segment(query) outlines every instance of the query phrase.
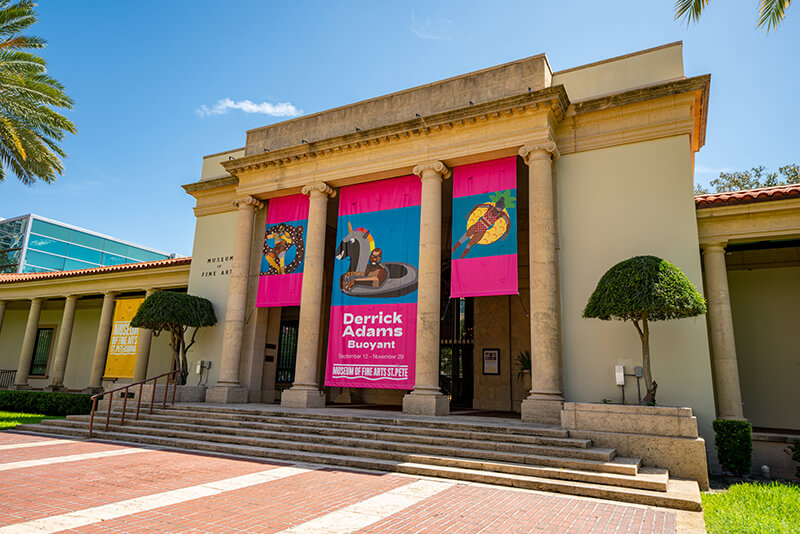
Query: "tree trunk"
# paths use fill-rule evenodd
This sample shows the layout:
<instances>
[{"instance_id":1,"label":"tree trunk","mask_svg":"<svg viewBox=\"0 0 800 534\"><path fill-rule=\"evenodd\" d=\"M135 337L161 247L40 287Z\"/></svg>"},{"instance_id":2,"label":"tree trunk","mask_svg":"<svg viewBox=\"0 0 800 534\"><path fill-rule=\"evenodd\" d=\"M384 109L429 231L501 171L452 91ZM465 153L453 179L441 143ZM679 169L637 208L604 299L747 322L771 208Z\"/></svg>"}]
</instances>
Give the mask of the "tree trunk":
<instances>
[{"instance_id":1,"label":"tree trunk","mask_svg":"<svg viewBox=\"0 0 800 534\"><path fill-rule=\"evenodd\" d=\"M182 366L181 355L181 351L183 344L183 333L181 329L170 329L171 337L170 346L173 352L173 358L172 362L173 366L173 370L179 370L178 376L176 378L177 384L181 385L185 384L184 371L184 367Z\"/></svg>"},{"instance_id":2,"label":"tree trunk","mask_svg":"<svg viewBox=\"0 0 800 534\"><path fill-rule=\"evenodd\" d=\"M641 329L637 320L632 320L636 329L639 334L642 347L643 376L647 390L647 392L641 403L647 405L655 405L655 399L657 384L652 378L649 345L649 326L647 320L647 313L643 312L641 317L642 323Z\"/></svg>"},{"instance_id":3,"label":"tree trunk","mask_svg":"<svg viewBox=\"0 0 800 534\"><path fill-rule=\"evenodd\" d=\"M188 367L188 363L186 353L187 348L184 340L182 335L181 342L181 347L180 362L181 366L179 376L180 374L180 380L179 384L183 385L187 384L189 371Z\"/></svg>"}]
</instances>

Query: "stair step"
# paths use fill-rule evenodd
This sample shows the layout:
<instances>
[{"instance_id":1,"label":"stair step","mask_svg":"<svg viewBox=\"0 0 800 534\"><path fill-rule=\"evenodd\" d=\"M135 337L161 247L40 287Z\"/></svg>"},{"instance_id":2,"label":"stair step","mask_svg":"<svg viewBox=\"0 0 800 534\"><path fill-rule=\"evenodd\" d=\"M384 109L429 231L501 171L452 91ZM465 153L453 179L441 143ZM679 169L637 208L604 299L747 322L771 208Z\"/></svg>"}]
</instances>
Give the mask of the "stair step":
<instances>
[{"instance_id":1,"label":"stair step","mask_svg":"<svg viewBox=\"0 0 800 534\"><path fill-rule=\"evenodd\" d=\"M386 451L401 453L420 453L486 459L511 462L526 463L526 456L531 454L605 461L613 460L614 450L605 448L582 449L496 443L496 450L467 448L469 444L464 442L433 445L416 443L396 442L380 439L364 440L334 436L327 437L311 435L230 428L228 433L210 432L208 427L197 425L173 424L160 424L154 421L140 421L126 421L125 429L132 433L158 433L162 435L168 434L177 437L188 434L212 441L224 441L245 444L249 443L270 444L279 444L283 448L298 448L302 450L316 450L324 453L326 449L357 449L366 456L374 457ZM83 421L67 420L45 420L47 425L60 425L83 424ZM103 428L104 424L95 427Z\"/></svg>"},{"instance_id":2,"label":"stair step","mask_svg":"<svg viewBox=\"0 0 800 534\"><path fill-rule=\"evenodd\" d=\"M372 424L383 426L416 427L437 430L451 430L480 432L507 433L521 435L557 437L569 438L569 432L559 427L546 425L535 425L514 420L504 421L505 426L489 423L469 423L448 418L434 417L426 418L422 416L412 417L389 413L379 416L347 414L337 414L334 410L328 409L318 412L307 410L293 412L285 409L271 406L267 409L250 408L209 406L200 406L189 404L177 404L165 410L154 409L154 413L166 413L178 411L194 412L201 417L208 417L209 412L240 420L249 417L268 417L279 418L278 422L293 419L325 421L329 424L338 422Z\"/></svg>"},{"instance_id":3,"label":"stair step","mask_svg":"<svg viewBox=\"0 0 800 534\"><path fill-rule=\"evenodd\" d=\"M527 455L523 454L475 449L377 441L362 442L347 438L333 439L326 443L319 439L300 441L296 440L297 436L289 434L268 437L253 437L237 434L222 434L206 432L203 427L195 427L178 429L153 425L146 425L141 424L110 425L113 429L134 434L144 434L203 440L217 443L221 442L270 448L291 449L312 452L340 454L358 454L370 458L394 458L399 455L412 454L428 454L493 460L525 464ZM56 419L45 420L44 426L66 426L79 425L83 427L83 422ZM592 450L574 449L566 449L562 452L590 455ZM609 454L600 452L594 459L607 461ZM98 425L95 429L102 429L106 425Z\"/></svg>"},{"instance_id":4,"label":"stair step","mask_svg":"<svg viewBox=\"0 0 800 534\"><path fill-rule=\"evenodd\" d=\"M216 414L212 417L200 414L188 416L177 415L173 412L165 411L157 411L152 415L141 415L143 419L190 423L202 422L205 426L213 425L257 429L270 427L284 430L293 429L300 430L304 433L312 433L367 438L369 434L391 435L392 439L419 442L426 440L433 444L436 439L458 439L489 442L500 441L511 443L583 448L588 448L592 445L589 439L532 435L520 435L505 433L452 430L385 425L311 420L296 418L262 417L252 417L245 420L237 418L221 418Z\"/></svg>"},{"instance_id":5,"label":"stair step","mask_svg":"<svg viewBox=\"0 0 800 534\"><path fill-rule=\"evenodd\" d=\"M206 440L156 436L113 431L97 431L97 439L103 439L238 455L301 462L319 463L347 467L404 473L419 476L430 476L528 489L546 491L686 510L701 510L699 489L696 482L671 479L667 482L666 491L657 491L581 481L567 480L445 465L432 465L425 463L401 461L351 456L355 451L345 451L351 454L336 454L268 448L249 445L211 442ZM62 434L85 437L85 429L63 425L19 425L18 430L49 433L55 430ZM645 473L641 477L657 478L661 473ZM488 461L483 467L499 467ZM425 455L416 455L421 459Z\"/></svg>"},{"instance_id":6,"label":"stair step","mask_svg":"<svg viewBox=\"0 0 800 534\"><path fill-rule=\"evenodd\" d=\"M170 424L195 426L201 424L206 432L228 432L235 429L243 433L255 431L268 431L313 437L318 440L320 436L331 436L367 440L395 441L433 445L448 445L473 448L484 448L488 450L501 450L513 452L524 452L528 445L549 447L587 449L591 446L591 440L570 438L544 438L536 436L521 436L522 441L505 441L505 437L516 437L505 434L494 434L496 440L481 439L437 437L424 434L397 433L391 428L384 431L343 430L332 428L323 428L259 423L205 418L201 420L156 414L142 416L138 423ZM127 423L135 424L136 420L127 417ZM112 417L118 421L119 417Z\"/></svg>"},{"instance_id":7,"label":"stair step","mask_svg":"<svg viewBox=\"0 0 800 534\"><path fill-rule=\"evenodd\" d=\"M608 461L552 456L534 455L525 455L518 458L522 465L534 465L546 467L562 468L605 473L615 473L620 475L635 476L640 468L640 460L631 458L616 457L612 460ZM84 436L88 435L88 419L84 416L71 416L64 420L44 420L43 424L52 426L69 427L84 429ZM149 429L146 422L127 421L125 427L126 431L133 433L147 433L147 430L139 430L140 428ZM95 431L102 430L104 426L104 421L95 425ZM195 430L206 432L207 428L195 428ZM113 420L115 425L119 420ZM412 450L412 454L419 451Z\"/></svg>"}]
</instances>

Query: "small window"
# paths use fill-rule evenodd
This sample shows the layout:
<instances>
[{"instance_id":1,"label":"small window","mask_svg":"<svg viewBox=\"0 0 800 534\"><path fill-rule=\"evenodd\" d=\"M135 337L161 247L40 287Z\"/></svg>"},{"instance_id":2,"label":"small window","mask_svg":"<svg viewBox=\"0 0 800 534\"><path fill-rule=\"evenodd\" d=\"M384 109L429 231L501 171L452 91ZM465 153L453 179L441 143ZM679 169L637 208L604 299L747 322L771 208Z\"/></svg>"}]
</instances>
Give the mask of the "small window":
<instances>
[{"instance_id":1,"label":"small window","mask_svg":"<svg viewBox=\"0 0 800 534\"><path fill-rule=\"evenodd\" d=\"M34 347L34 353L29 372L29 376L45 376L47 372L48 363L53 342L55 327L45 327L38 329L35 346Z\"/></svg>"}]
</instances>

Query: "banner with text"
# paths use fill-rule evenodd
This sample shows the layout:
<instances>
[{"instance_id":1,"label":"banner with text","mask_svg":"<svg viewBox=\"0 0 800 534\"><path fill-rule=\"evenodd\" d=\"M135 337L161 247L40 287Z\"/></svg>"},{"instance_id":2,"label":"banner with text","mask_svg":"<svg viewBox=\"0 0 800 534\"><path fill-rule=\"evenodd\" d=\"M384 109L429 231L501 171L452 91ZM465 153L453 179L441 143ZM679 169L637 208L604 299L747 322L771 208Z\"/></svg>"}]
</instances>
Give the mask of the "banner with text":
<instances>
[{"instance_id":1,"label":"banner with text","mask_svg":"<svg viewBox=\"0 0 800 534\"><path fill-rule=\"evenodd\" d=\"M306 195L298 194L290 196L270 199L267 211L267 218L256 304L257 307L299 306L300 302L304 263L304 245L308 219L309 199Z\"/></svg>"},{"instance_id":2,"label":"banner with text","mask_svg":"<svg viewBox=\"0 0 800 534\"><path fill-rule=\"evenodd\" d=\"M421 182L416 175L344 187L340 191L336 257L325 382L325 386L369 388L413 389L415 378L416 321L420 220Z\"/></svg>"},{"instance_id":3,"label":"banner with text","mask_svg":"<svg viewBox=\"0 0 800 534\"><path fill-rule=\"evenodd\" d=\"M455 167L453 171L453 206L451 280L451 298L518 294L516 187L516 156L501 159Z\"/></svg>"},{"instance_id":4,"label":"banner with text","mask_svg":"<svg viewBox=\"0 0 800 534\"><path fill-rule=\"evenodd\" d=\"M118 299L115 304L112 329L106 361L104 376L110 378L133 378L136 360L136 353L139 340L140 330L130 326L130 322L138 310L145 298L132 298L130 299Z\"/></svg>"}]
</instances>

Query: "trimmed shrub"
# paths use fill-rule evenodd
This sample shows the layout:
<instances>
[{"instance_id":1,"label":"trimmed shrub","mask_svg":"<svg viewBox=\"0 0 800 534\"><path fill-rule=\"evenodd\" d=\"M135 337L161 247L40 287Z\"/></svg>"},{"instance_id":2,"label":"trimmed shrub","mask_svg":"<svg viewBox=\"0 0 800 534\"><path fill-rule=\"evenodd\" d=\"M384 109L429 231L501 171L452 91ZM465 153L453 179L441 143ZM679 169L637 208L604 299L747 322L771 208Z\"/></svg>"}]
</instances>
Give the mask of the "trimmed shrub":
<instances>
[{"instance_id":1,"label":"trimmed shrub","mask_svg":"<svg viewBox=\"0 0 800 534\"><path fill-rule=\"evenodd\" d=\"M8 391L2 390L0 394L0 410L7 411L56 416L89 414L91 410L91 404L90 395L53 392L25 391Z\"/></svg>"},{"instance_id":2,"label":"trimmed shrub","mask_svg":"<svg viewBox=\"0 0 800 534\"><path fill-rule=\"evenodd\" d=\"M749 422L745 421L718 419L713 422L713 428L715 432L715 444L718 454L719 462L725 469L734 474L740 476L750 473L752 462L752 439L751 434L752 428Z\"/></svg>"},{"instance_id":3,"label":"trimmed shrub","mask_svg":"<svg viewBox=\"0 0 800 534\"><path fill-rule=\"evenodd\" d=\"M797 463L795 475L800 480L800 439L798 440L794 440L792 444L789 445L786 451L791 457L793 461Z\"/></svg>"},{"instance_id":4,"label":"trimmed shrub","mask_svg":"<svg viewBox=\"0 0 800 534\"><path fill-rule=\"evenodd\" d=\"M643 371L647 394L641 403L655 406L657 383L652 379L649 340L649 322L697 316L707 312L705 301L691 282L679 268L665 260L654 256L636 256L613 266L602 276L590 298L583 313L583 318L597 318L604 320L631 321L639 335L642 347Z\"/></svg>"}]
</instances>

